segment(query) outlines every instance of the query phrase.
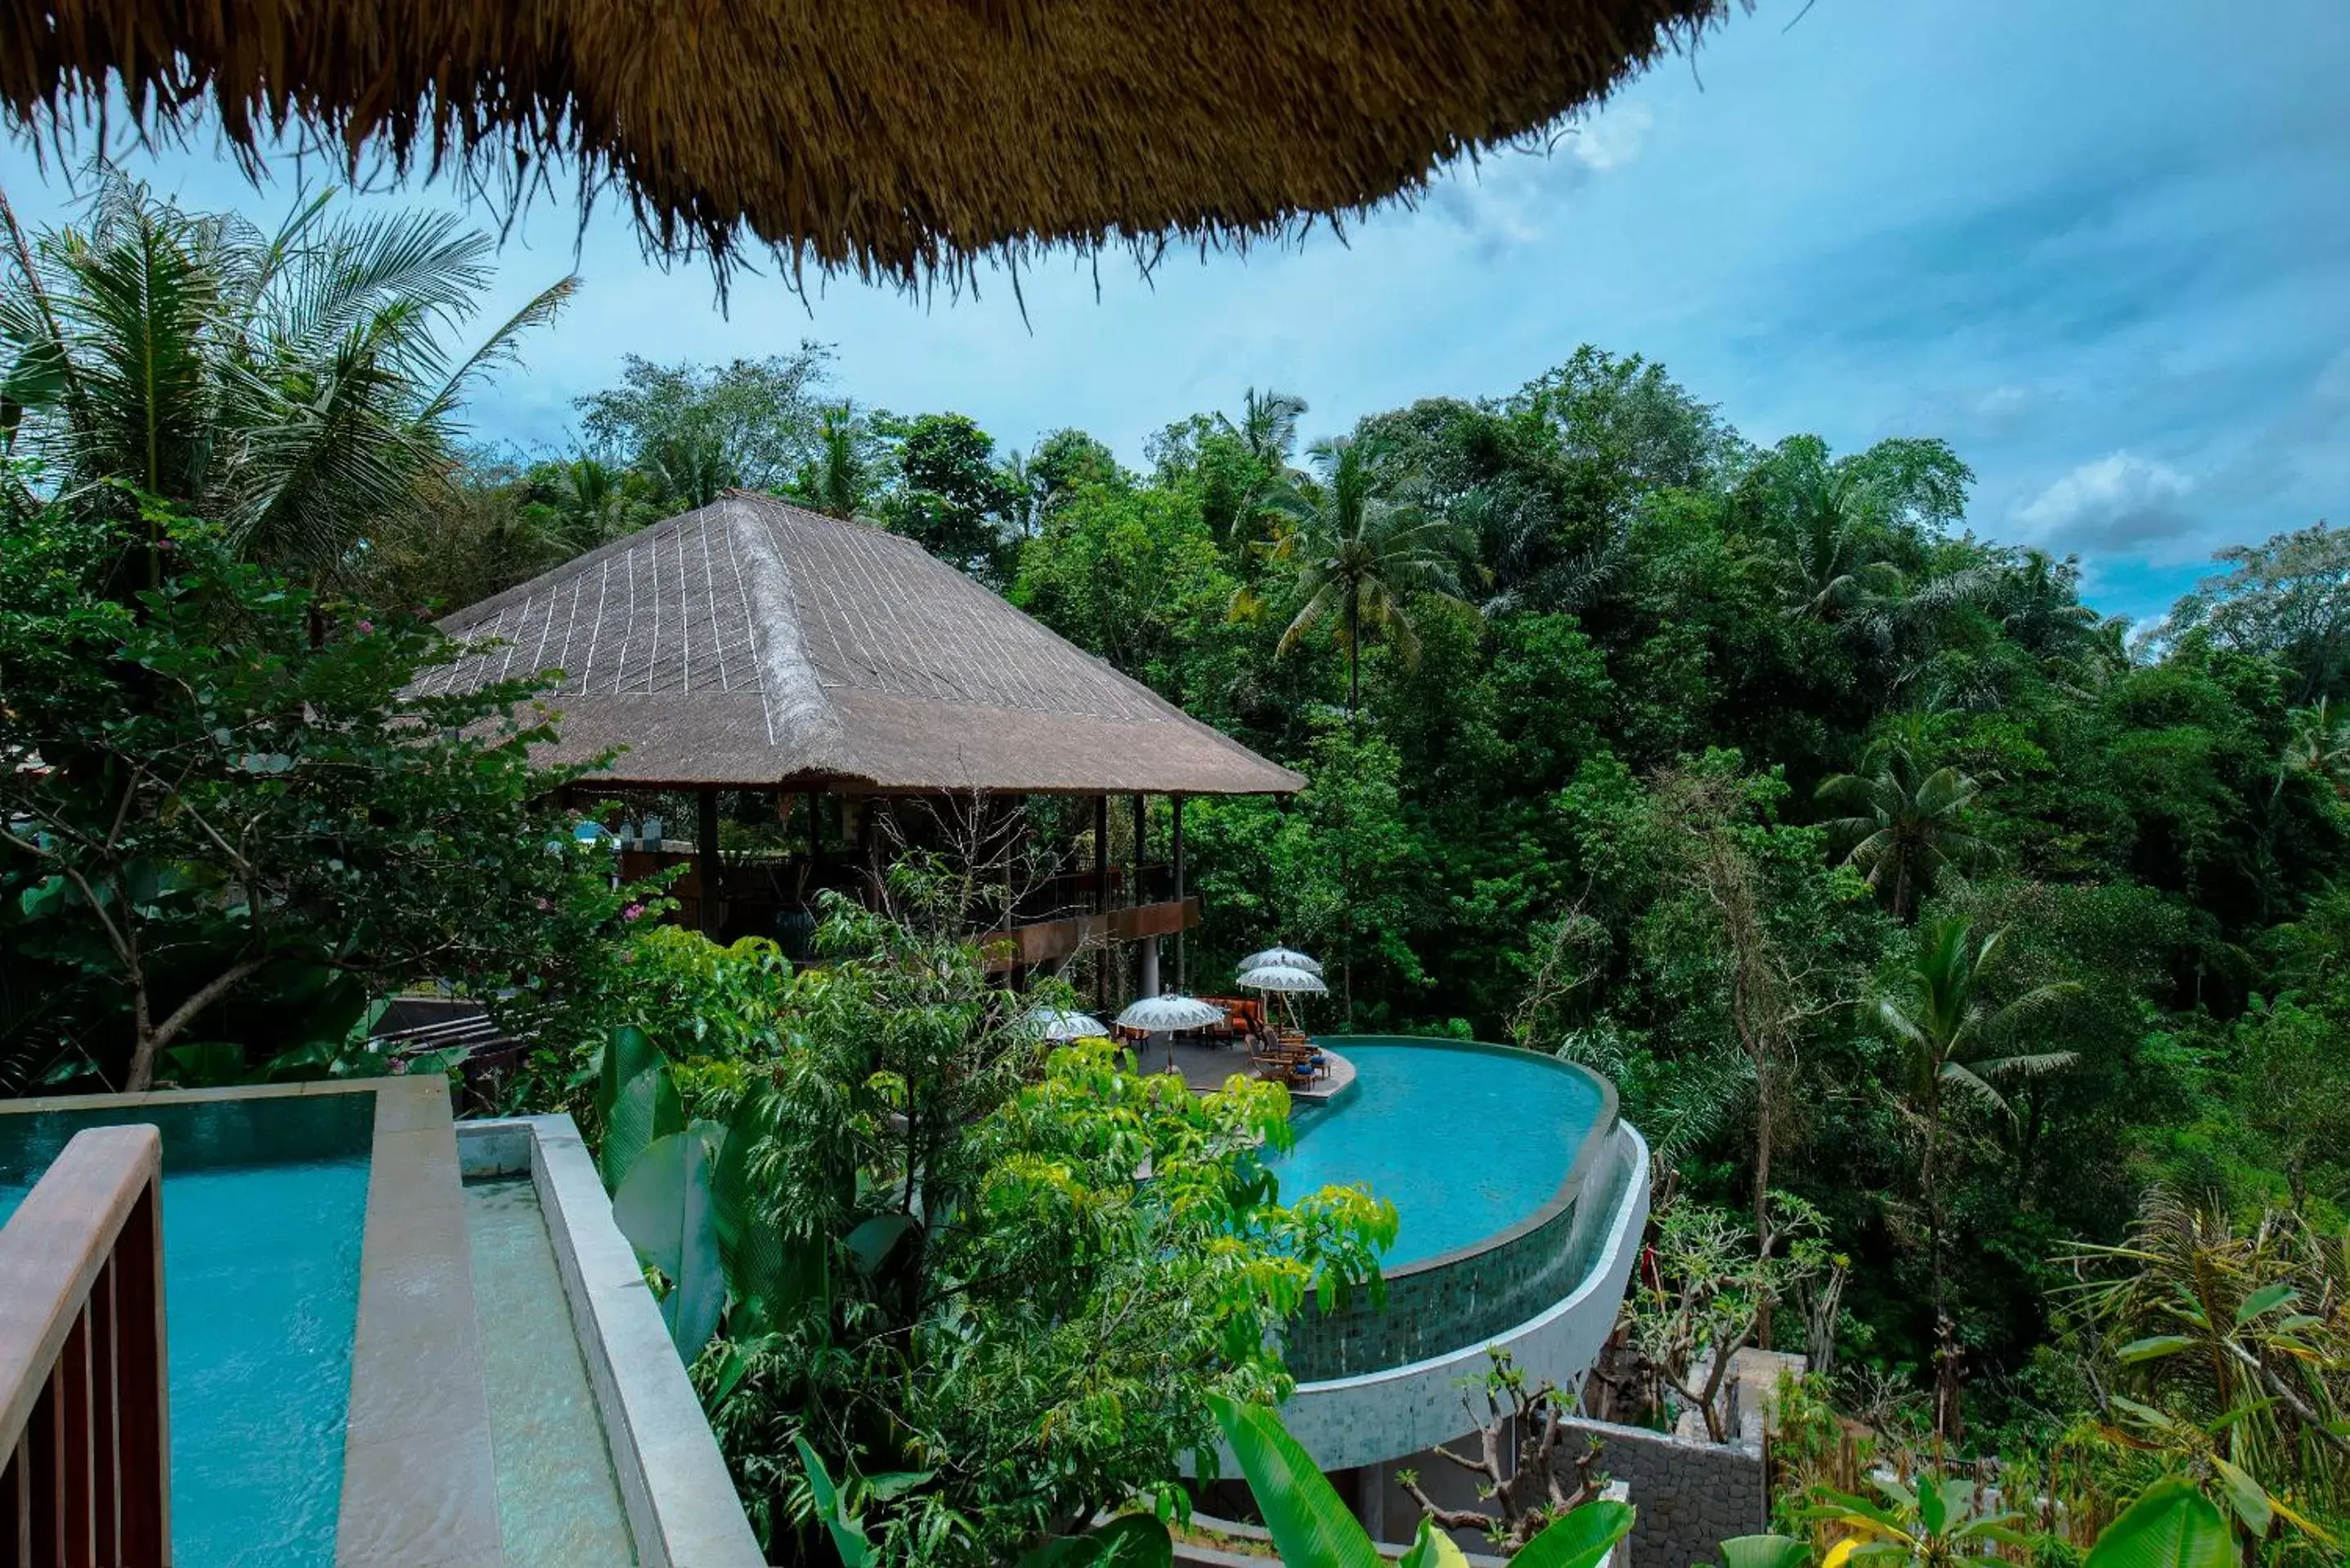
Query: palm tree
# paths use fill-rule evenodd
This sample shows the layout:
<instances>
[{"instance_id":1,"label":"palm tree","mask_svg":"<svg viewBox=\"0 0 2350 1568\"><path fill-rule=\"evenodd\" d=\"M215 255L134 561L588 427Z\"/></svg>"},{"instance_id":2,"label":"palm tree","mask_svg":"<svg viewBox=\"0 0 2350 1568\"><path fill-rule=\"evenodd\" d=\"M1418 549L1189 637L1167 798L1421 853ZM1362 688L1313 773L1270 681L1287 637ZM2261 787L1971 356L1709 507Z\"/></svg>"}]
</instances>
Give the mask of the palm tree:
<instances>
[{"instance_id":1,"label":"palm tree","mask_svg":"<svg viewBox=\"0 0 2350 1568\"><path fill-rule=\"evenodd\" d=\"M443 337L475 313L491 279L492 237L463 230L454 215L411 213L364 219L330 219L331 191L300 204L273 235L236 214L193 214L102 164L84 223L29 237L0 198L7 250L0 272L1 440L39 460L64 491L97 500L106 483L122 481L229 528L246 554L323 576L342 573L371 533L412 504L413 486L448 472L460 398L488 369L512 358L520 335L552 317L577 286L569 277L541 292L468 354L454 355Z\"/></svg>"},{"instance_id":2,"label":"palm tree","mask_svg":"<svg viewBox=\"0 0 2350 1568\"><path fill-rule=\"evenodd\" d=\"M1336 616L1349 667L1348 716L1359 710L1359 652L1365 630L1381 632L1408 661L1416 660L1419 645L1405 606L1415 592L1458 597L1457 579L1448 548L1453 535L1450 524L1427 514L1409 500L1382 491L1377 472L1377 450L1345 436L1316 442L1311 452L1321 477L1310 498L1300 496L1294 504L1299 525L1278 545L1277 552L1298 563L1297 589L1304 602L1279 641L1279 651L1285 654L1312 628Z\"/></svg>"},{"instance_id":3,"label":"palm tree","mask_svg":"<svg viewBox=\"0 0 2350 1568\"><path fill-rule=\"evenodd\" d=\"M863 428L851 405L846 403L823 410L816 453L802 466L795 487L801 498L816 511L843 521L863 517L872 484L868 468L860 448Z\"/></svg>"},{"instance_id":4,"label":"palm tree","mask_svg":"<svg viewBox=\"0 0 2350 1568\"><path fill-rule=\"evenodd\" d=\"M584 553L629 531L642 504L629 493L629 473L592 456L578 455L556 466L547 488L557 516L562 541L573 554Z\"/></svg>"},{"instance_id":5,"label":"palm tree","mask_svg":"<svg viewBox=\"0 0 2350 1568\"><path fill-rule=\"evenodd\" d=\"M1936 922L1920 932L1917 955L1876 1001L1876 1020L1903 1053L1894 1094L1900 1111L1921 1138L1920 1193L1926 1213L1937 1337L1937 1430L1947 1438L1958 1436L1958 1363L1946 1300L1946 1230L1942 1204L1943 1148L1952 1096L2006 1116L2012 1111L1997 1085L2007 1080L2034 1076L2064 1068L2075 1059L2071 1052L2022 1053L2011 1047L2033 1015L2077 987L2044 985L1996 1007L1981 992L2005 933L1997 930L1976 944L1970 921L1955 918Z\"/></svg>"},{"instance_id":6,"label":"palm tree","mask_svg":"<svg viewBox=\"0 0 2350 1568\"><path fill-rule=\"evenodd\" d=\"M1850 844L1845 862L1861 871L1896 915L1907 919L1944 866L1976 864L1991 857L1992 847L1965 830L1966 815L1981 791L1979 783L1952 766L1928 769L1929 746L1922 718L1914 714L1896 722L1866 752L1860 774L1834 775L1819 784L1815 798L1847 813L1825 824L1834 840Z\"/></svg>"},{"instance_id":7,"label":"palm tree","mask_svg":"<svg viewBox=\"0 0 2350 1568\"><path fill-rule=\"evenodd\" d=\"M640 463L667 506L676 511L689 511L712 504L723 492L740 483L740 475L725 450L723 441L712 431L691 429L658 438L645 448Z\"/></svg>"}]
</instances>

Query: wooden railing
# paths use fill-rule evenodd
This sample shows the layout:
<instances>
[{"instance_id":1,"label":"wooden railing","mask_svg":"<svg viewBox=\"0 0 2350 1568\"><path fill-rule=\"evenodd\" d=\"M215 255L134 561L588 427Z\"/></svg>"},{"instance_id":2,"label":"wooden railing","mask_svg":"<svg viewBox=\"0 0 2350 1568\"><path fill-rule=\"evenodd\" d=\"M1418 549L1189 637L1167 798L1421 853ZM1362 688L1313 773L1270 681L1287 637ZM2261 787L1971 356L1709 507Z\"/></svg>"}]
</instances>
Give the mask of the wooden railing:
<instances>
[{"instance_id":1,"label":"wooden railing","mask_svg":"<svg viewBox=\"0 0 2350 1568\"><path fill-rule=\"evenodd\" d=\"M0 1568L162 1568L170 1563L167 1389L160 1194L160 1134L151 1125L88 1129L77 1134L0 1232Z\"/></svg>"}]
</instances>

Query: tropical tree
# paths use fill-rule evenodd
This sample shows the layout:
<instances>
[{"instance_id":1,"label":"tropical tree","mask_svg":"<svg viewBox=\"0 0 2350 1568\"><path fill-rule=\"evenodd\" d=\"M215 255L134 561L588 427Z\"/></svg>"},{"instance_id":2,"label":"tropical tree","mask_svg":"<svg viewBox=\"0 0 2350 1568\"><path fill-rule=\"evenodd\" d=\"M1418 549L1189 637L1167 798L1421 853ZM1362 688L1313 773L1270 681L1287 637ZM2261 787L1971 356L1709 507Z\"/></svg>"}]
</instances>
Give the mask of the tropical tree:
<instances>
[{"instance_id":1,"label":"tropical tree","mask_svg":"<svg viewBox=\"0 0 2350 1568\"><path fill-rule=\"evenodd\" d=\"M415 487L451 468L460 400L492 369L513 358L523 334L554 317L577 286L568 276L542 291L469 352L455 352L446 338L475 314L491 280L492 236L464 230L454 215L416 213L340 219L332 190L301 202L273 234L235 214L192 213L102 163L82 222L29 236L0 200L7 249L0 282L0 355L5 362L0 438L46 465L47 482L121 518L138 514L106 482L118 481L222 525L236 549L318 579L343 575L371 534L414 503ZM142 576L150 587L164 575L151 550Z\"/></svg>"},{"instance_id":2,"label":"tropical tree","mask_svg":"<svg viewBox=\"0 0 2350 1568\"><path fill-rule=\"evenodd\" d=\"M1816 799L1846 814L1825 823L1832 837L1850 845L1845 861L1862 873L1897 917L1908 918L1944 867L1978 865L1991 857L1991 846L1969 831L1970 810L1981 792L1979 783L1952 766L1929 767L1929 745L1923 719L1913 715L1891 724L1865 753L1860 774L1834 775L1818 785Z\"/></svg>"},{"instance_id":3,"label":"tropical tree","mask_svg":"<svg viewBox=\"0 0 2350 1568\"><path fill-rule=\"evenodd\" d=\"M1951 917L1921 929L1917 952L1876 1001L1874 1020L1901 1052L1893 1097L1920 1144L1918 1179L1927 1228L1937 1338L1937 1431L1950 1439L1959 1436L1959 1365L1947 1298L1946 1143L1954 1100L2006 1116L2012 1111L1998 1084L2058 1071L2075 1060L2072 1052L2031 1052L2013 1049L2018 1038L2037 1014L2076 988L2063 984L2040 986L2001 1004L1991 1002L1985 982L2005 933L1995 931L1976 943L1970 921Z\"/></svg>"},{"instance_id":4,"label":"tropical tree","mask_svg":"<svg viewBox=\"0 0 2350 1568\"><path fill-rule=\"evenodd\" d=\"M2085 1278L2068 1293L2067 1315L2092 1336L2105 1364L2100 1386L2109 1388L2099 1435L2188 1479L2227 1510L2248 1542L2266 1540L2280 1523L2330 1551L2340 1544L2313 1513L2340 1518L2350 1495L2350 1274L2338 1238L2323 1235L2298 1214L2267 1213L2244 1225L2217 1209L2159 1189L2147 1195L2127 1241L2117 1246L2077 1245L2064 1259Z\"/></svg>"},{"instance_id":5,"label":"tropical tree","mask_svg":"<svg viewBox=\"0 0 2350 1568\"><path fill-rule=\"evenodd\" d=\"M1386 1559L1306 1450L1286 1431L1274 1409L1219 1394L1210 1398L1215 1417L1260 1509L1281 1561L1294 1568L1380 1568ZM1636 1523L1636 1509L1624 1502L1604 1500L1541 1511L1542 1527L1509 1542L1515 1568L1597 1568ZM1423 1512L1413 1544L1397 1561L1398 1568L1465 1568L1465 1556L1431 1516Z\"/></svg>"},{"instance_id":6,"label":"tropical tree","mask_svg":"<svg viewBox=\"0 0 2350 1568\"><path fill-rule=\"evenodd\" d=\"M874 484L862 448L868 433L848 403L824 409L816 453L802 466L793 488L793 495L817 512L844 521L862 517Z\"/></svg>"},{"instance_id":7,"label":"tropical tree","mask_svg":"<svg viewBox=\"0 0 2350 1568\"><path fill-rule=\"evenodd\" d=\"M1367 630L1379 632L1408 661L1416 658L1419 645L1406 606L1416 593L1459 597L1449 523L1427 514L1409 498L1382 488L1378 472L1378 448L1338 436L1316 443L1312 452L1320 480L1300 509L1298 527L1280 545L1280 552L1297 564L1297 591L1303 601L1278 645L1285 653L1316 626L1336 617L1349 665L1348 712L1359 711L1361 641Z\"/></svg>"}]
</instances>

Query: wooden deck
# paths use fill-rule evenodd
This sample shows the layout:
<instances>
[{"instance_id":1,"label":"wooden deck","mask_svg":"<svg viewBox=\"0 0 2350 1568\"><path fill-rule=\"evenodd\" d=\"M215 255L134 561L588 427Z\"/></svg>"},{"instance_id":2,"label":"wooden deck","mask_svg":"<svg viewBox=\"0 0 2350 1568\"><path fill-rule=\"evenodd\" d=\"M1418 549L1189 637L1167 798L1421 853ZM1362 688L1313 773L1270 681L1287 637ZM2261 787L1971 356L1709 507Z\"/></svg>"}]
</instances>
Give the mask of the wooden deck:
<instances>
[{"instance_id":1,"label":"wooden deck","mask_svg":"<svg viewBox=\"0 0 2350 1568\"><path fill-rule=\"evenodd\" d=\"M1219 1046L1159 1037L1137 1049L1138 1064L1146 1072L1177 1072L1193 1091L1203 1094L1221 1087L1234 1072L1246 1075L1252 1071L1250 1054L1243 1046L1229 1044ZM1346 1058L1324 1047L1330 1064L1330 1074L1308 1089L1293 1089L1294 1097L1307 1104L1328 1101L1355 1079L1355 1067Z\"/></svg>"}]
</instances>

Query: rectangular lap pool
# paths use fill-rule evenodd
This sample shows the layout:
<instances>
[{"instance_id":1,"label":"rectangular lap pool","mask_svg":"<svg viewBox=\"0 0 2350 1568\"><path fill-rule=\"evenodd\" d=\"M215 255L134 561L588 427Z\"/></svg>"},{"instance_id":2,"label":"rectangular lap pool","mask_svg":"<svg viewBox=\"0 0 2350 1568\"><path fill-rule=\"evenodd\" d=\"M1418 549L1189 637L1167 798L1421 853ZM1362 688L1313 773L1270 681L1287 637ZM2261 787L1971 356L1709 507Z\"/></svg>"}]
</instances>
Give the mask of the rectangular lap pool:
<instances>
[{"instance_id":1,"label":"rectangular lap pool","mask_svg":"<svg viewBox=\"0 0 2350 1568\"><path fill-rule=\"evenodd\" d=\"M163 1157L164 1297L172 1332L168 1347L173 1558L189 1568L328 1565L334 1563L374 1115L372 1096L346 1094L83 1110L52 1110L0 1116L0 1223L4 1223L73 1134L86 1127L143 1122L160 1127Z\"/></svg>"}]
</instances>

